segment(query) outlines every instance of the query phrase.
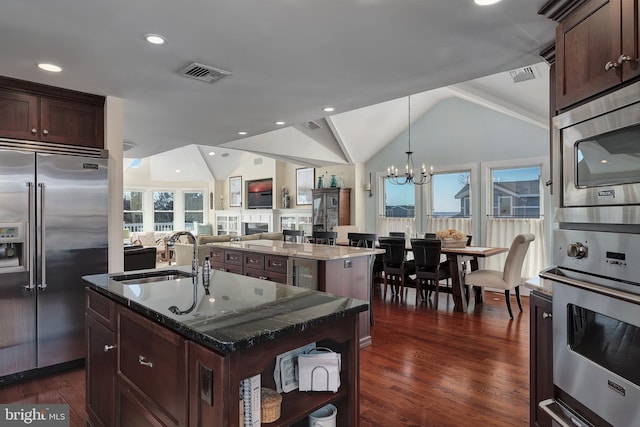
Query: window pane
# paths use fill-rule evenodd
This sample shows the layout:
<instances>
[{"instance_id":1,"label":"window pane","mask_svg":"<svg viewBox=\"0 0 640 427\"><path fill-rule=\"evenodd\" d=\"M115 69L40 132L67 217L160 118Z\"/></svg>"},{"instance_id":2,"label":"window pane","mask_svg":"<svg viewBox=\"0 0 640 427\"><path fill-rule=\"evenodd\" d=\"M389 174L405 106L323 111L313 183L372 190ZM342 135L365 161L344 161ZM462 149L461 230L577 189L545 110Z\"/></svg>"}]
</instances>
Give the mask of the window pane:
<instances>
[{"instance_id":1,"label":"window pane","mask_svg":"<svg viewBox=\"0 0 640 427\"><path fill-rule=\"evenodd\" d=\"M204 193L200 192L192 192L188 193L184 193L184 201L185 211L202 211L204 206L203 202L204 198Z\"/></svg>"},{"instance_id":2,"label":"window pane","mask_svg":"<svg viewBox=\"0 0 640 427\"><path fill-rule=\"evenodd\" d=\"M496 217L507 217L536 218L540 217L541 206L540 205L540 167L534 167L507 169L496 169L492 170L493 193L492 196L492 214Z\"/></svg>"},{"instance_id":3,"label":"window pane","mask_svg":"<svg viewBox=\"0 0 640 427\"><path fill-rule=\"evenodd\" d=\"M142 197L144 193L135 191L125 191L123 194L123 215L124 227L132 231L141 231L143 227Z\"/></svg>"},{"instance_id":4,"label":"window pane","mask_svg":"<svg viewBox=\"0 0 640 427\"><path fill-rule=\"evenodd\" d=\"M172 192L153 192L154 210L157 211L173 211L173 206L174 196Z\"/></svg>"},{"instance_id":5,"label":"window pane","mask_svg":"<svg viewBox=\"0 0 640 427\"><path fill-rule=\"evenodd\" d=\"M470 196L470 171L462 171L460 172L434 174L432 183L433 187L433 197L432 204L433 208L432 217L448 218L455 217L469 217L471 205Z\"/></svg>"},{"instance_id":6,"label":"window pane","mask_svg":"<svg viewBox=\"0 0 640 427\"><path fill-rule=\"evenodd\" d=\"M172 231L173 227L174 215L173 210L174 194L171 192L153 192L154 212L154 231Z\"/></svg>"},{"instance_id":7,"label":"window pane","mask_svg":"<svg viewBox=\"0 0 640 427\"><path fill-rule=\"evenodd\" d=\"M185 212L185 226L191 223L191 227L193 227L193 221L197 222L201 224L203 223L203 213L201 212Z\"/></svg>"},{"instance_id":8,"label":"window pane","mask_svg":"<svg viewBox=\"0 0 640 427\"><path fill-rule=\"evenodd\" d=\"M396 185L389 182L386 177L384 183L385 195L385 217L415 217L415 184Z\"/></svg>"}]
</instances>

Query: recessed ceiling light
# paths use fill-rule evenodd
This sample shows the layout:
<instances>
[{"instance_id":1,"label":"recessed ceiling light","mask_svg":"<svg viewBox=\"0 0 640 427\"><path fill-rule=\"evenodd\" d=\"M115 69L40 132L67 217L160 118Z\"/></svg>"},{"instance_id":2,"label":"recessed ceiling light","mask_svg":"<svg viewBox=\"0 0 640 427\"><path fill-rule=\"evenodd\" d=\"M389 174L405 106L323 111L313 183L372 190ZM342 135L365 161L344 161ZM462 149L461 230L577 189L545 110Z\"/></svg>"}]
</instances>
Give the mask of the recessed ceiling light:
<instances>
[{"instance_id":1,"label":"recessed ceiling light","mask_svg":"<svg viewBox=\"0 0 640 427\"><path fill-rule=\"evenodd\" d=\"M477 5L482 6L492 5L497 3L501 1L502 0L474 0L474 1Z\"/></svg>"},{"instance_id":2,"label":"recessed ceiling light","mask_svg":"<svg viewBox=\"0 0 640 427\"><path fill-rule=\"evenodd\" d=\"M215 156L215 152L213 151L212 151L207 154L210 156Z\"/></svg>"},{"instance_id":3,"label":"recessed ceiling light","mask_svg":"<svg viewBox=\"0 0 640 427\"><path fill-rule=\"evenodd\" d=\"M40 63L36 65L40 68L40 69L51 72L61 72L62 70L62 68L56 65L47 63Z\"/></svg>"},{"instance_id":4,"label":"recessed ceiling light","mask_svg":"<svg viewBox=\"0 0 640 427\"><path fill-rule=\"evenodd\" d=\"M285 122L283 121L276 121L275 124L280 126L285 125Z\"/></svg>"},{"instance_id":5,"label":"recessed ceiling light","mask_svg":"<svg viewBox=\"0 0 640 427\"><path fill-rule=\"evenodd\" d=\"M181 173L181 170L180 169L176 169L175 172L177 173Z\"/></svg>"},{"instance_id":6,"label":"recessed ceiling light","mask_svg":"<svg viewBox=\"0 0 640 427\"><path fill-rule=\"evenodd\" d=\"M607 164L608 162L608 160L604 159L603 158L600 162L602 163L600 164Z\"/></svg>"},{"instance_id":7,"label":"recessed ceiling light","mask_svg":"<svg viewBox=\"0 0 640 427\"><path fill-rule=\"evenodd\" d=\"M166 43L166 39L162 36L157 34L146 34L144 37L146 41L152 44L157 45L162 45Z\"/></svg>"},{"instance_id":8,"label":"recessed ceiling light","mask_svg":"<svg viewBox=\"0 0 640 427\"><path fill-rule=\"evenodd\" d=\"M331 112L335 111L335 108L334 107L326 106L328 107L324 107L323 110L325 112Z\"/></svg>"},{"instance_id":9,"label":"recessed ceiling light","mask_svg":"<svg viewBox=\"0 0 640 427\"><path fill-rule=\"evenodd\" d=\"M240 131L239 130L238 135L246 135L249 133L245 131Z\"/></svg>"}]
</instances>

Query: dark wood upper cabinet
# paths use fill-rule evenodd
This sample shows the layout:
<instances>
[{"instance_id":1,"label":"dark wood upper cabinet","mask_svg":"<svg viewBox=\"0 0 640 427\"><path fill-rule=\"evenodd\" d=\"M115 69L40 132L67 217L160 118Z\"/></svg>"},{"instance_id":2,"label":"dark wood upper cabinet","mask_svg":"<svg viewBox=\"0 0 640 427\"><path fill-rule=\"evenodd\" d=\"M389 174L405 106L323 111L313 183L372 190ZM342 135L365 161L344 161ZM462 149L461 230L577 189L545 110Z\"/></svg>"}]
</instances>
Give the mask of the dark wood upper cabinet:
<instances>
[{"instance_id":1,"label":"dark wood upper cabinet","mask_svg":"<svg viewBox=\"0 0 640 427\"><path fill-rule=\"evenodd\" d=\"M4 77L0 77L0 137L25 140L38 141L95 148L104 148L104 97L72 91Z\"/></svg>"},{"instance_id":2,"label":"dark wood upper cabinet","mask_svg":"<svg viewBox=\"0 0 640 427\"><path fill-rule=\"evenodd\" d=\"M561 19L556 30L556 97L558 110L562 110L607 90L640 74L638 47L640 43L638 28L639 17L638 0L589 0Z\"/></svg>"},{"instance_id":3,"label":"dark wood upper cabinet","mask_svg":"<svg viewBox=\"0 0 640 427\"><path fill-rule=\"evenodd\" d=\"M38 140L39 117L38 110L38 97L23 93L2 89L0 87L0 136L13 139Z\"/></svg>"}]
</instances>

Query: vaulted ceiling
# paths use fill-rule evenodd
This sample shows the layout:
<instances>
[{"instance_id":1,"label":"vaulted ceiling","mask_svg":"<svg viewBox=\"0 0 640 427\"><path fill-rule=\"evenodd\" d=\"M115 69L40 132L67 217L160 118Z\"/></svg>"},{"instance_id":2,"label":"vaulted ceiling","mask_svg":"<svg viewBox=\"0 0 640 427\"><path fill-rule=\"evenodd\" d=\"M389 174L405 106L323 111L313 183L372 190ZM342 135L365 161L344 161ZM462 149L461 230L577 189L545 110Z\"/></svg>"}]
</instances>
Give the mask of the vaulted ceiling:
<instances>
[{"instance_id":1,"label":"vaulted ceiling","mask_svg":"<svg viewBox=\"0 0 640 427\"><path fill-rule=\"evenodd\" d=\"M100 2L77 0L3 0L0 15L0 75L124 99L125 142L133 148L125 156L144 157L191 145L202 153L228 149L245 150L301 164L317 165L364 162L407 127L407 95L411 95L412 117L418 117L444 97L458 96L544 126L546 119L547 70L542 63L533 67L538 79L514 84L509 72L540 62L539 50L554 39L554 23L536 13L546 0L505 0L493 6L479 7L470 0L235 0L186 0L179 2L143 0L112 0ZM182 76L177 72L192 63L209 65L232 73L213 84ZM150 45L142 36L149 33L162 34L168 42L162 46ZM47 73L34 66L40 62L54 63L64 68L60 74ZM335 112L323 112L325 106L334 106Z\"/></svg>"}]
</instances>

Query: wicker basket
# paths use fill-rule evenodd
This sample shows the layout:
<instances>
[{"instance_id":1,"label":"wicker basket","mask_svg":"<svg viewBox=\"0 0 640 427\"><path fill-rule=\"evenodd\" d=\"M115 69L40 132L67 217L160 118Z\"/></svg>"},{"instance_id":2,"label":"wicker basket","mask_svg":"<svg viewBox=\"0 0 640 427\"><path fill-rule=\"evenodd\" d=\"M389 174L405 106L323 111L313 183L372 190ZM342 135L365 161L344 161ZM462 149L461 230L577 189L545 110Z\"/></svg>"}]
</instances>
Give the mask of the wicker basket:
<instances>
[{"instance_id":1,"label":"wicker basket","mask_svg":"<svg viewBox=\"0 0 640 427\"><path fill-rule=\"evenodd\" d=\"M261 390L261 423L270 423L275 421L279 419L281 414L281 408L282 396L274 390L267 388L262 387Z\"/></svg>"},{"instance_id":2,"label":"wicker basket","mask_svg":"<svg viewBox=\"0 0 640 427\"><path fill-rule=\"evenodd\" d=\"M466 247L466 239L463 239L459 240L448 238L444 238L446 239L441 239L442 241L442 247L445 248L462 248Z\"/></svg>"}]
</instances>

